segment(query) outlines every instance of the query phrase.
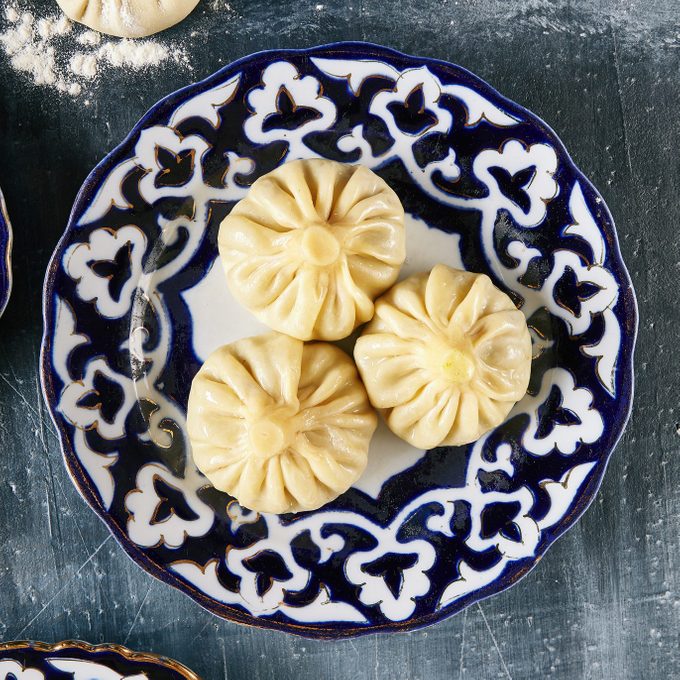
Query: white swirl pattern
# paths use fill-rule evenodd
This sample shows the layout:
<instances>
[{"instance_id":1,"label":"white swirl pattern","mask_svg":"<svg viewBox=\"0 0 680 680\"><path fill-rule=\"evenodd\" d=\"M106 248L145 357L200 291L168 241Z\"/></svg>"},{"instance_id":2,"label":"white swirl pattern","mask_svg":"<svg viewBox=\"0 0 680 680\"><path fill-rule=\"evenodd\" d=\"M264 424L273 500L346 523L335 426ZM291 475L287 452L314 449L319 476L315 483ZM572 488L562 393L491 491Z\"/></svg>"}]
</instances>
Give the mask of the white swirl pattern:
<instances>
[{"instance_id":1,"label":"white swirl pattern","mask_svg":"<svg viewBox=\"0 0 680 680\"><path fill-rule=\"evenodd\" d=\"M35 669L25 668L19 662L12 660L0 660L0 680L7 680L13 677L17 680L45 680L45 677L43 673Z\"/></svg>"},{"instance_id":2,"label":"white swirl pattern","mask_svg":"<svg viewBox=\"0 0 680 680\"><path fill-rule=\"evenodd\" d=\"M145 653L134 652L118 645L100 645L94 646L76 641L67 641L55 644L19 641L0 644L0 680L54 680L54 678L76 680L154 680L169 679L199 680L195 674L175 661Z\"/></svg>"},{"instance_id":3,"label":"white swirl pattern","mask_svg":"<svg viewBox=\"0 0 680 680\"><path fill-rule=\"evenodd\" d=\"M96 678L100 680L148 680L149 676L145 673L137 673L130 675L124 675L100 663L88 660L74 659L47 658L46 662L54 669L69 676L74 680L92 680ZM46 680L47 676L41 671L35 668L26 668L16 661L10 660L0 660L0 680L7 680L11 678L18 680Z\"/></svg>"},{"instance_id":4,"label":"white swirl pattern","mask_svg":"<svg viewBox=\"0 0 680 680\"><path fill-rule=\"evenodd\" d=\"M277 614L297 623L367 624L367 611L379 610L385 622L407 621L432 586L429 573L437 561L436 538L453 538L462 503L468 510L471 525L463 541L472 554L497 550L497 561L480 571L463 559L451 572L449 581L439 592L436 609L446 608L495 582L511 563L536 557L549 529L567 517L596 463L591 460L567 466L559 478L541 481L545 507L535 520L536 491L516 481L516 458L510 445L491 432L470 448L463 485L429 490L415 497L384 526L355 511L322 510L285 523L275 516L259 516L236 507L228 511L234 537L264 521L264 537L201 563L179 559L169 565L173 573L214 601L232 605L260 618ZM313 58L312 63L326 79L346 80L352 95L358 97L367 82L377 77L390 80L394 86L378 91L369 104L369 113L383 120L392 142L385 151L375 153L362 123L337 140L338 152L357 154L358 162L376 168L398 160L423 193L441 204L475 211L480 217L481 245L490 271L521 299L528 319L542 309L565 324L570 336L586 336L596 319L604 320L604 334L582 350L596 360L597 377L612 396L617 393L614 379L622 334L615 310L620 286L606 266L605 241L578 182L572 186L568 204L572 220L563 233L590 248L591 260L566 248L546 254L520 240L510 241L505 253L515 264L510 267L493 242L497 223L510 217L517 229L538 230L559 193L556 177L559 163L555 149L546 143L523 143L513 130L523 123L465 84L444 82L426 67L401 70L383 61ZM70 353L88 343L66 301L60 300L52 361L64 386L59 401L59 413L77 429L74 450L106 508L112 504L115 481L109 470L119 458L114 451L94 451L83 434L91 428L113 443L129 434L125 424L140 400L155 405L139 440L168 448L174 443L168 420L184 431L184 411L158 384L171 351L173 321L162 291L164 282L183 272L203 243L212 203L239 200L246 190L236 177L254 170L254 162L229 151L222 187L210 186L203 172L203 160L210 149L207 141L198 134L183 136L176 127L199 116L215 129L240 88L240 74L187 101L176 110L168 126L155 125L141 131L132 156L112 169L80 223L82 227L104 217L112 206L123 210L129 206L121 184L133 171L144 170L138 184L140 196L150 205L169 197L193 197L193 216L158 220L158 238L165 248L178 243L180 230L188 235L178 255L169 262L152 268L146 241L133 226L99 229L65 252L63 263L80 299L93 301L100 316L116 319L132 309L151 308L160 328L154 350L147 347L149 332L143 325L133 325L126 345L135 365L146 366L141 377L121 375L94 353L78 373L69 364ZM251 115L244 122L244 133L253 143L287 142L286 160L317 155L307 144L308 134L332 129L339 112L317 76L301 73L295 64L278 60L262 71L260 86L246 93ZM142 549L160 545L179 550L188 538L204 536L214 527L215 513L197 494L205 483L187 456L180 474L153 460L138 467L135 489L124 500L130 516L126 530L128 539ZM577 385L570 371L558 366L544 371L536 391L517 405L510 418L526 423L520 441L530 456L545 457L556 451L569 458L584 444L596 443L604 432L604 420L589 388ZM480 150L472 165L474 177L486 189L484 196L463 196L444 190L435 178L457 181L464 172L453 147L423 165L417 158L416 144L428 135L449 133L455 120L443 97L455 98L466 110L465 127L488 125L509 131L501 148ZM336 597L322 582L303 604L291 604L286 596L307 591L314 580L311 569L299 563L292 545L304 534L319 551L319 565L337 560L359 597L354 603ZM130 249L129 275L116 301L108 293L107 283L90 266L93 261L113 261L122 243ZM124 396L113 419L104 420L99 406L81 401L96 392L94 381L98 375L116 383ZM194 516L191 520L173 513L159 524L153 521L161 499L154 484L158 478L181 494ZM558 283L569 270L579 283L593 284L598 290L574 311L556 299ZM403 106L416 91L431 122L419 131L403 131L393 113L394 105ZM287 574L263 591L249 561L263 552L278 554ZM314 117L293 130L265 124L278 114L279 98L284 90L294 106L312 110ZM159 148L191 164L191 174L181 186L158 186L164 171ZM524 186L524 208L505 193L494 167L511 175L534 169ZM514 510L506 529L490 533L482 527L485 510L500 503ZM571 414L570 422L543 427L541 411L555 389L561 397L560 407ZM551 270L538 287L523 284L532 261L550 262ZM342 527L373 539L374 547L353 550ZM404 558L396 578L374 566L392 558ZM240 581L237 591L224 586L218 572L220 563ZM405 527L416 518L424 517L419 538L406 538ZM508 490L486 488L484 475L502 475ZM540 352L551 349L552 342L533 332Z\"/></svg>"}]
</instances>

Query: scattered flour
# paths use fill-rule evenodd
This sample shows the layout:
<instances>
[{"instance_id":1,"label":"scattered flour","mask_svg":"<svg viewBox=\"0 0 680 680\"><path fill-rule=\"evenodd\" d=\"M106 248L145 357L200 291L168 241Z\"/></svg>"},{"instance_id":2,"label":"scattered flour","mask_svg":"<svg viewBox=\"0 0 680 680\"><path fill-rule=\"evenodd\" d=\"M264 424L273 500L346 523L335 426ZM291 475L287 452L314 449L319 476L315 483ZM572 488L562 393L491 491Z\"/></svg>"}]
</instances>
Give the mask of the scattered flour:
<instances>
[{"instance_id":1,"label":"scattered flour","mask_svg":"<svg viewBox=\"0 0 680 680\"><path fill-rule=\"evenodd\" d=\"M138 31L139 27L133 15L130 10L127 0L101 0L101 10L103 25L105 26L120 22L128 29L132 31Z\"/></svg>"},{"instance_id":2,"label":"scattered flour","mask_svg":"<svg viewBox=\"0 0 680 680\"><path fill-rule=\"evenodd\" d=\"M95 31L91 30L87 30L77 37L76 40L79 44L84 45L88 45L92 46L100 44L102 39L102 35Z\"/></svg>"},{"instance_id":3,"label":"scattered flour","mask_svg":"<svg viewBox=\"0 0 680 680\"><path fill-rule=\"evenodd\" d=\"M181 47L152 40L136 40L105 38L97 32L85 29L71 22L60 12L48 17L37 17L14 2L4 9L4 24L0 25L0 46L14 69L27 75L36 85L47 86L77 98L103 69L121 69L139 71L157 66L168 61L188 66L188 56Z\"/></svg>"}]
</instances>

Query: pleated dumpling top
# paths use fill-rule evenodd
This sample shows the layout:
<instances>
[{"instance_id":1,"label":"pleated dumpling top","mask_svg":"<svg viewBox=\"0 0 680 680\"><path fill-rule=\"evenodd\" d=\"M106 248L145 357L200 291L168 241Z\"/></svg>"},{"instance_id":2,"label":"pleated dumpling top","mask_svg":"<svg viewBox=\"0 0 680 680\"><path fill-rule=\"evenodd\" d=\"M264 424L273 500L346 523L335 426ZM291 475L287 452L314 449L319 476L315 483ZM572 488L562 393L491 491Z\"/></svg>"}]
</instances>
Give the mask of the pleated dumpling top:
<instances>
[{"instance_id":1,"label":"pleated dumpling top","mask_svg":"<svg viewBox=\"0 0 680 680\"><path fill-rule=\"evenodd\" d=\"M216 488L233 496L247 509L271 513L285 513L316 509L345 492L359 477L366 467L369 444L377 425L377 418L352 360L341 349L326 343L305 343L277 332L244 339L217 349L207 360L193 380L188 407L188 430L195 463Z\"/></svg>"},{"instance_id":2,"label":"pleated dumpling top","mask_svg":"<svg viewBox=\"0 0 680 680\"><path fill-rule=\"evenodd\" d=\"M321 159L288 162L255 181L245 198L236 205L222 223L219 234L219 249L230 289L235 298L270 328L302 340L337 340L347 337L358 326L374 316L374 299L395 283L405 258L404 210L398 197L386 182L368 168Z\"/></svg>"},{"instance_id":3,"label":"pleated dumpling top","mask_svg":"<svg viewBox=\"0 0 680 680\"><path fill-rule=\"evenodd\" d=\"M376 313L356 343L354 356L372 404L381 411L390 429L400 437L418 448L428 449L444 445L460 445L472 442L503 422L514 405L526 392L530 378L532 350L531 340L525 318L506 294L494 286L488 276L437 265L432 271L413 276L397 284L376 302Z\"/></svg>"}]
</instances>

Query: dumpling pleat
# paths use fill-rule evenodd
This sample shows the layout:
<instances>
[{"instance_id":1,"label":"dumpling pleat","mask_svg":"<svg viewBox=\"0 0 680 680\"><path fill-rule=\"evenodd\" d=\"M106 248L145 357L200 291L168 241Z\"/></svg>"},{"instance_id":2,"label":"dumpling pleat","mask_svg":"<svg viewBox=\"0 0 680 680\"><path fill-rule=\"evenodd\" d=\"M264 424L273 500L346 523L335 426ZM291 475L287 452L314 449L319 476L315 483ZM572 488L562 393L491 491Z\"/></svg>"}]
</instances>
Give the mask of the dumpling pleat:
<instances>
[{"instance_id":1,"label":"dumpling pleat","mask_svg":"<svg viewBox=\"0 0 680 680\"><path fill-rule=\"evenodd\" d=\"M338 396L324 404L306 408L302 413L306 428L312 429L319 423L323 423L334 416L341 414L351 413L358 406L356 395L352 394Z\"/></svg>"},{"instance_id":2,"label":"dumpling pleat","mask_svg":"<svg viewBox=\"0 0 680 680\"><path fill-rule=\"evenodd\" d=\"M291 240L292 231L286 230L282 232L257 222L244 214L238 217L238 227L221 233L219 241L220 251L232 256L246 254L252 257L256 257L277 255L285 251Z\"/></svg>"},{"instance_id":3,"label":"dumpling pleat","mask_svg":"<svg viewBox=\"0 0 680 680\"><path fill-rule=\"evenodd\" d=\"M335 227L336 231L340 232L344 249L349 254L361 255L391 265L392 267L399 266L405 257L405 244L396 225L391 222L379 219L374 219L367 222L354 224L343 228Z\"/></svg>"},{"instance_id":4,"label":"dumpling pleat","mask_svg":"<svg viewBox=\"0 0 680 680\"><path fill-rule=\"evenodd\" d=\"M290 331L290 335L302 339L311 339L313 329L318 318L324 299L318 289L318 278L312 270L304 268L298 270L293 280L264 311L265 320L270 318L285 319L284 327Z\"/></svg>"},{"instance_id":5,"label":"dumpling pleat","mask_svg":"<svg viewBox=\"0 0 680 680\"><path fill-rule=\"evenodd\" d=\"M251 200L238 203L231 213L237 216L245 213L250 219L277 231L282 230L293 230L299 228L305 221L305 211L300 204L289 185L283 183L271 177L264 177L258 180L257 192L251 192ZM311 200L307 198L307 204Z\"/></svg>"},{"instance_id":6,"label":"dumpling pleat","mask_svg":"<svg viewBox=\"0 0 680 680\"><path fill-rule=\"evenodd\" d=\"M247 434L247 427L246 422L243 418L225 416L223 411L219 417L204 418L200 428L195 428L191 434L194 439L213 443L216 447L225 448L236 448L243 445L243 441Z\"/></svg>"},{"instance_id":7,"label":"dumpling pleat","mask_svg":"<svg viewBox=\"0 0 680 680\"><path fill-rule=\"evenodd\" d=\"M297 451L291 451L280 459L283 481L288 492L292 498L301 509L317 507L319 500L319 495L327 491L319 485L324 483L315 474L308 460Z\"/></svg>"},{"instance_id":8,"label":"dumpling pleat","mask_svg":"<svg viewBox=\"0 0 680 680\"><path fill-rule=\"evenodd\" d=\"M527 333L524 317L517 309L499 311L486 315L478 320L469 330L469 334L475 344L479 345L493 340L503 335L516 336L520 336Z\"/></svg>"},{"instance_id":9,"label":"dumpling pleat","mask_svg":"<svg viewBox=\"0 0 680 680\"><path fill-rule=\"evenodd\" d=\"M232 494L234 489L238 489L242 475L247 463L247 458L243 458L232 461L222 465L214 463L210 470L206 470L206 474L210 474L210 479L213 485L219 490Z\"/></svg>"},{"instance_id":10,"label":"dumpling pleat","mask_svg":"<svg viewBox=\"0 0 680 680\"><path fill-rule=\"evenodd\" d=\"M341 429L326 427L301 433L297 438L295 448L309 463L317 475L317 466L322 479L329 488L347 488L346 480L349 476L358 477L365 467L367 460L366 456L356 456L356 448L367 450L367 438L361 434L350 429Z\"/></svg>"},{"instance_id":11,"label":"dumpling pleat","mask_svg":"<svg viewBox=\"0 0 680 680\"><path fill-rule=\"evenodd\" d=\"M251 411L263 410L271 406L272 400L268 393L264 390L250 371L231 354L226 353L215 360L219 365L219 376L226 376L224 383L233 393L239 401ZM209 399L210 389L216 388L211 384L205 392ZM219 403L219 396L215 395L216 403ZM216 382L214 375L212 382Z\"/></svg>"},{"instance_id":12,"label":"dumpling pleat","mask_svg":"<svg viewBox=\"0 0 680 680\"><path fill-rule=\"evenodd\" d=\"M458 445L470 442L476 440L481 434L479 423L479 407L477 395L469 390L461 392L455 421L447 437L443 439L443 444L448 445Z\"/></svg>"},{"instance_id":13,"label":"dumpling pleat","mask_svg":"<svg viewBox=\"0 0 680 680\"><path fill-rule=\"evenodd\" d=\"M231 288L239 301L246 306L252 306L258 310L263 309L274 302L293 281L299 268L298 264L287 259L287 255L277 255L270 257L255 257L243 260L239 260L227 270L227 280L232 284Z\"/></svg>"},{"instance_id":14,"label":"dumpling pleat","mask_svg":"<svg viewBox=\"0 0 680 680\"><path fill-rule=\"evenodd\" d=\"M503 421L511 410L515 402L511 400L507 401L500 401L482 394L478 394L479 428L481 432L485 432L495 427L498 423Z\"/></svg>"},{"instance_id":15,"label":"dumpling pleat","mask_svg":"<svg viewBox=\"0 0 680 680\"><path fill-rule=\"evenodd\" d=\"M428 323L413 315L419 314L421 310L417 308L417 303L413 300L414 308L410 310L405 310L400 307L383 304L379 301L376 310L376 317L372 323L371 328L378 332L390 331L401 338L409 340L417 340L426 342L432 339L434 330L431 321Z\"/></svg>"},{"instance_id":16,"label":"dumpling pleat","mask_svg":"<svg viewBox=\"0 0 680 680\"><path fill-rule=\"evenodd\" d=\"M444 330L448 329L454 313L468 293L477 275L464 271L453 270L445 266L436 266L429 275L424 289L425 307L428 315L440 329Z\"/></svg>"},{"instance_id":17,"label":"dumpling pleat","mask_svg":"<svg viewBox=\"0 0 680 680\"><path fill-rule=\"evenodd\" d=\"M221 473L225 477L237 471L239 475L248 458L248 447L244 446L245 442L239 442L236 446L232 445L223 447L217 446L206 440L206 442L199 443L192 447L192 451L195 458L199 458L201 462L201 469L206 474Z\"/></svg>"},{"instance_id":18,"label":"dumpling pleat","mask_svg":"<svg viewBox=\"0 0 680 680\"><path fill-rule=\"evenodd\" d=\"M306 179L310 187L311 192L314 197L314 207L319 220L323 222L328 222L332 220L334 209L343 186L352 171L351 167L330 162L317 161L316 171L314 172L307 168Z\"/></svg>"},{"instance_id":19,"label":"dumpling pleat","mask_svg":"<svg viewBox=\"0 0 680 680\"><path fill-rule=\"evenodd\" d=\"M357 222L387 215L400 214L401 204L396 194L370 170L363 166L356 166L351 177L342 190L334 206L333 216L336 221L353 221Z\"/></svg>"},{"instance_id":20,"label":"dumpling pleat","mask_svg":"<svg viewBox=\"0 0 680 680\"><path fill-rule=\"evenodd\" d=\"M307 362L303 368L300 383L299 396L301 409L306 409L316 406L332 403L337 397L348 389L352 392L352 384L356 375L351 364L333 364L332 360L333 354L325 352L317 352L312 360ZM356 396L353 397L356 403Z\"/></svg>"},{"instance_id":21,"label":"dumpling pleat","mask_svg":"<svg viewBox=\"0 0 680 680\"><path fill-rule=\"evenodd\" d=\"M244 402L234 390L224 383L214 379L205 374L202 374L196 378L196 388L201 390L202 398L200 402L196 407L200 412L204 414L228 412L238 417L244 417L247 413L247 408Z\"/></svg>"},{"instance_id":22,"label":"dumpling pleat","mask_svg":"<svg viewBox=\"0 0 680 680\"><path fill-rule=\"evenodd\" d=\"M238 203L222 222L218 239L229 286L235 298L254 313L258 319L273 329L303 340L338 340L349 336L356 327L374 316L374 299L393 284L405 259L404 212L398 197L386 183L366 167L346 165L322 159L287 162L256 181L245 198Z\"/></svg>"},{"instance_id":23,"label":"dumpling pleat","mask_svg":"<svg viewBox=\"0 0 680 680\"><path fill-rule=\"evenodd\" d=\"M277 404L285 404L297 406L297 389L302 359L302 347L298 341L281 334L267 334L242 340L232 350L235 360L247 368L255 383ZM273 362L272 357L277 357Z\"/></svg>"},{"instance_id":24,"label":"dumpling pleat","mask_svg":"<svg viewBox=\"0 0 680 680\"><path fill-rule=\"evenodd\" d=\"M474 279L472 285L465 296L460 302L451 316L449 327L459 329L467 333L470 329L485 312L488 302L489 293L492 285L488 277L481 275Z\"/></svg>"},{"instance_id":25,"label":"dumpling pleat","mask_svg":"<svg viewBox=\"0 0 680 680\"><path fill-rule=\"evenodd\" d=\"M388 334L377 333L359 338L355 347L355 358L366 387L373 396L373 402L376 408L389 408L412 399L418 390L430 380L422 367L422 363L425 347Z\"/></svg>"},{"instance_id":26,"label":"dumpling pleat","mask_svg":"<svg viewBox=\"0 0 680 680\"><path fill-rule=\"evenodd\" d=\"M194 461L215 487L232 495L245 507L262 512L284 513L316 509L350 487L365 468L370 440L377 426L377 416L370 407L364 387L350 358L340 349L326 343L305 343L277 332L241 340L217 350L210 356L194 380L189 401L188 428Z\"/></svg>"},{"instance_id":27,"label":"dumpling pleat","mask_svg":"<svg viewBox=\"0 0 680 680\"><path fill-rule=\"evenodd\" d=\"M356 303L349 294L348 287L354 288L354 281L347 282L340 271L335 269L329 277L327 290L321 303L314 330L315 335L326 337L341 329L343 334L349 335L356 324L357 314L357 307ZM373 303L369 301L371 308L373 308Z\"/></svg>"},{"instance_id":28,"label":"dumpling pleat","mask_svg":"<svg viewBox=\"0 0 680 680\"><path fill-rule=\"evenodd\" d=\"M434 447L447 435L453 424L456 417L458 402L457 395L459 390L443 389L440 385L428 384L423 387L412 399L391 409L388 416L388 422L399 430L409 432L409 440L414 446L425 449Z\"/></svg>"},{"instance_id":29,"label":"dumpling pleat","mask_svg":"<svg viewBox=\"0 0 680 680\"><path fill-rule=\"evenodd\" d=\"M347 259L348 271L353 281L366 293L368 297L374 297L378 295L386 288L392 285L397 279L398 273L393 266L377 260L373 257L369 257L358 254L348 254Z\"/></svg>"}]
</instances>

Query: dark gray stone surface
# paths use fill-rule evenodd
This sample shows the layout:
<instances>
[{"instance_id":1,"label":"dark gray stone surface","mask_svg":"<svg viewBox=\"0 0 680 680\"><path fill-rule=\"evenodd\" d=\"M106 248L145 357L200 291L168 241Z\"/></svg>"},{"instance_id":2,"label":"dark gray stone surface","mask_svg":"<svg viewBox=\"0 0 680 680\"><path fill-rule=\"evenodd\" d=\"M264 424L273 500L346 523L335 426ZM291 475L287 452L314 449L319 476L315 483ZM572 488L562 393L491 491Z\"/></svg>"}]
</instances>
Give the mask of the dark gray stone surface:
<instances>
[{"instance_id":1,"label":"dark gray stone surface","mask_svg":"<svg viewBox=\"0 0 680 680\"><path fill-rule=\"evenodd\" d=\"M416 2L377 0L230 0L203 0L192 18L159 39L183 42L192 68L167 66L141 74L102 73L86 98L61 97L20 77L0 54L0 179L15 227L15 292L0 327L0 639L28 638L53 641L69 638L115 642L176 657L207 679L326 679L562 678L625 679L680 677L680 471L678 334L680 271L680 120L680 5L670 0L578 0L550 3L543 0L420 0ZM38 358L41 329L41 289L45 266L64 227L74 196L88 172L158 98L233 59L264 48L305 46L342 39L364 39L462 64L549 122L609 203L637 292L641 318L637 358L637 394L633 417L609 467L599 496L580 522L551 549L537 568L514 588L425 631L335 643L308 641L277 633L249 629L218 620L180 594L135 567L80 498L63 468L57 440L39 392ZM47 0L23 0L37 14L52 12L55 4Z\"/></svg>"}]
</instances>

